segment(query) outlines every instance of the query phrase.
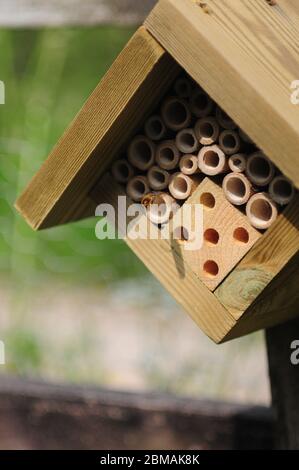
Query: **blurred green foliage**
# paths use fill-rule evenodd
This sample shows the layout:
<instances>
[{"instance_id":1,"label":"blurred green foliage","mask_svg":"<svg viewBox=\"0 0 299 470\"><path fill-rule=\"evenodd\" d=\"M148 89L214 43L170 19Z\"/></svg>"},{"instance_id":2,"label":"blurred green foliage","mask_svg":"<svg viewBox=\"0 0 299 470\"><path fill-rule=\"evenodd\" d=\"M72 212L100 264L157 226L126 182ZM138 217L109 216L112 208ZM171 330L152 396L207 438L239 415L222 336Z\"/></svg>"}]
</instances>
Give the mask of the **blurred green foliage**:
<instances>
[{"instance_id":1,"label":"blurred green foliage","mask_svg":"<svg viewBox=\"0 0 299 470\"><path fill-rule=\"evenodd\" d=\"M16 212L13 206L16 196L20 193L44 160L47 155L134 31L128 28L102 27L87 29L68 29L28 31L0 31L0 80L4 81L6 86L6 106L0 106L0 275L13 277L14 281L21 284L34 283L45 277L59 277L68 282L107 284L125 278L135 277L146 273L145 269L122 241L98 241L95 236L95 218L35 234Z\"/></svg>"}]
</instances>

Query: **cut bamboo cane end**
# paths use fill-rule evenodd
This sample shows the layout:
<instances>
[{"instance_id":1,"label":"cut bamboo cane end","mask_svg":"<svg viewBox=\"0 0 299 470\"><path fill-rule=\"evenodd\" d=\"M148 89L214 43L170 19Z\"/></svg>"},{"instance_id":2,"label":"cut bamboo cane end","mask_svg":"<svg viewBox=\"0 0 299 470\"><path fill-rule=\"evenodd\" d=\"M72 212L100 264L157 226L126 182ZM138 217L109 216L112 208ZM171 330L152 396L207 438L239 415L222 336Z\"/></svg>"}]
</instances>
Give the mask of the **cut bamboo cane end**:
<instances>
[{"instance_id":1,"label":"cut bamboo cane end","mask_svg":"<svg viewBox=\"0 0 299 470\"><path fill-rule=\"evenodd\" d=\"M252 186L250 182L246 176L241 173L231 173L226 175L223 181L223 188L224 194L226 198L231 204L239 206L246 204L250 198L254 193Z\"/></svg>"},{"instance_id":2,"label":"cut bamboo cane end","mask_svg":"<svg viewBox=\"0 0 299 470\"><path fill-rule=\"evenodd\" d=\"M146 209L148 219L153 223L157 225L162 225L168 222L172 218L178 207L177 203L173 197L167 193L163 192L157 193L150 193L142 199L142 204Z\"/></svg>"},{"instance_id":3,"label":"cut bamboo cane end","mask_svg":"<svg viewBox=\"0 0 299 470\"><path fill-rule=\"evenodd\" d=\"M189 126L191 122L191 113L188 104L185 100L175 97L171 97L166 99L162 105L161 114L166 127L173 131L179 131Z\"/></svg>"},{"instance_id":4,"label":"cut bamboo cane end","mask_svg":"<svg viewBox=\"0 0 299 470\"><path fill-rule=\"evenodd\" d=\"M216 119L212 117L206 117L198 120L195 125L195 133L198 140L202 145L212 145L218 140L220 132L220 128L218 123Z\"/></svg>"},{"instance_id":5,"label":"cut bamboo cane end","mask_svg":"<svg viewBox=\"0 0 299 470\"><path fill-rule=\"evenodd\" d=\"M198 163L198 157L195 155L187 155L189 154L185 155L181 158L179 163L180 169L183 174L188 175L188 176L193 175L199 172Z\"/></svg>"},{"instance_id":6,"label":"cut bamboo cane end","mask_svg":"<svg viewBox=\"0 0 299 470\"><path fill-rule=\"evenodd\" d=\"M170 175L168 171L163 169L158 166L154 166L147 172L147 177L150 188L154 190L155 191L162 191L168 188L169 183L170 179Z\"/></svg>"},{"instance_id":7,"label":"cut bamboo cane end","mask_svg":"<svg viewBox=\"0 0 299 470\"><path fill-rule=\"evenodd\" d=\"M226 130L222 132L221 133L219 137L219 145L225 154L230 156L239 152L241 148L241 140L239 135L237 131L231 130Z\"/></svg>"},{"instance_id":8,"label":"cut bamboo cane end","mask_svg":"<svg viewBox=\"0 0 299 470\"><path fill-rule=\"evenodd\" d=\"M229 158L228 162L230 170L233 172L238 173L243 173L246 171L247 163L247 158L245 154L238 153L238 154L233 155Z\"/></svg>"},{"instance_id":9,"label":"cut bamboo cane end","mask_svg":"<svg viewBox=\"0 0 299 470\"><path fill-rule=\"evenodd\" d=\"M176 145L174 141L168 140L159 144L156 151L156 161L157 165L166 170L173 170L178 167L181 154Z\"/></svg>"},{"instance_id":10,"label":"cut bamboo cane end","mask_svg":"<svg viewBox=\"0 0 299 470\"><path fill-rule=\"evenodd\" d=\"M182 173L175 173L171 178L169 186L169 192L175 199L180 200L185 200L191 196L196 189L200 181L196 176L188 176Z\"/></svg>"},{"instance_id":11,"label":"cut bamboo cane end","mask_svg":"<svg viewBox=\"0 0 299 470\"><path fill-rule=\"evenodd\" d=\"M276 220L278 216L278 209L276 204L267 193L258 193L251 198L247 204L246 209L246 213L251 225L257 229L261 230L265 230L269 228Z\"/></svg>"},{"instance_id":12,"label":"cut bamboo cane end","mask_svg":"<svg viewBox=\"0 0 299 470\"><path fill-rule=\"evenodd\" d=\"M216 145L204 147L200 150L198 157L198 162L199 168L204 175L213 176L227 172L229 168L227 160L225 155L223 151Z\"/></svg>"},{"instance_id":13,"label":"cut bamboo cane end","mask_svg":"<svg viewBox=\"0 0 299 470\"><path fill-rule=\"evenodd\" d=\"M295 196L296 192L295 188L292 182L287 178L283 176L276 176L272 181L269 187L269 193L271 198L278 204L282 206L287 205L292 201Z\"/></svg>"},{"instance_id":14,"label":"cut bamboo cane end","mask_svg":"<svg viewBox=\"0 0 299 470\"><path fill-rule=\"evenodd\" d=\"M176 95L180 98L186 99L191 97L193 90L193 84L190 78L186 77L179 77L175 82L174 87L174 91Z\"/></svg>"},{"instance_id":15,"label":"cut bamboo cane end","mask_svg":"<svg viewBox=\"0 0 299 470\"><path fill-rule=\"evenodd\" d=\"M159 141L165 138L167 130L165 125L162 119L159 115L154 115L147 119L144 129L145 133L146 136L153 141Z\"/></svg>"},{"instance_id":16,"label":"cut bamboo cane end","mask_svg":"<svg viewBox=\"0 0 299 470\"><path fill-rule=\"evenodd\" d=\"M146 171L153 165L155 160L156 146L149 138L145 136L139 135L134 138L131 143L128 150L128 160L133 166L141 171Z\"/></svg>"},{"instance_id":17,"label":"cut bamboo cane end","mask_svg":"<svg viewBox=\"0 0 299 470\"><path fill-rule=\"evenodd\" d=\"M175 142L177 147L180 151L181 152L185 154L191 154L197 152L199 149L199 143L197 138L193 129L183 129L177 134Z\"/></svg>"},{"instance_id":18,"label":"cut bamboo cane end","mask_svg":"<svg viewBox=\"0 0 299 470\"><path fill-rule=\"evenodd\" d=\"M254 153L248 157L247 163L247 167L246 172L248 177L253 184L257 186L263 187L269 185L273 179L275 175L275 167L269 159L263 152L259 151Z\"/></svg>"},{"instance_id":19,"label":"cut bamboo cane end","mask_svg":"<svg viewBox=\"0 0 299 470\"><path fill-rule=\"evenodd\" d=\"M134 202L141 202L144 197L150 192L150 190L147 178L143 176L134 176L128 183L126 189L127 196L131 198Z\"/></svg>"}]
</instances>

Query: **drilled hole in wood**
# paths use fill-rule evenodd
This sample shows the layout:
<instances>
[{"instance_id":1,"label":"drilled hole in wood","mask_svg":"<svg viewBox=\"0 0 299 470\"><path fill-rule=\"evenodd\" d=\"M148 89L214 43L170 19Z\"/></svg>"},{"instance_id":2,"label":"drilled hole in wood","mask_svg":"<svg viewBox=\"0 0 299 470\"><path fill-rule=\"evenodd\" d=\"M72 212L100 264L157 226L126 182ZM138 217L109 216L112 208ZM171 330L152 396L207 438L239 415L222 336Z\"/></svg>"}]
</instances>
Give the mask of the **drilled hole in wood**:
<instances>
[{"instance_id":1,"label":"drilled hole in wood","mask_svg":"<svg viewBox=\"0 0 299 470\"><path fill-rule=\"evenodd\" d=\"M209 277L213 278L217 276L219 272L219 268L218 264L214 261L213 260L210 260L206 261L203 268L206 275Z\"/></svg>"},{"instance_id":2,"label":"drilled hole in wood","mask_svg":"<svg viewBox=\"0 0 299 470\"><path fill-rule=\"evenodd\" d=\"M217 245L220 237L218 232L214 229L207 229L204 234L204 239L208 244L213 245Z\"/></svg>"},{"instance_id":3,"label":"drilled hole in wood","mask_svg":"<svg viewBox=\"0 0 299 470\"><path fill-rule=\"evenodd\" d=\"M201 204L207 208L212 209L215 207L216 203L215 197L210 193L204 193L201 195L200 202Z\"/></svg>"},{"instance_id":4,"label":"drilled hole in wood","mask_svg":"<svg viewBox=\"0 0 299 470\"><path fill-rule=\"evenodd\" d=\"M234 240L239 243L243 244L247 244L249 241L249 235L248 231L244 228L243 227L239 227L234 231L233 236Z\"/></svg>"}]
</instances>

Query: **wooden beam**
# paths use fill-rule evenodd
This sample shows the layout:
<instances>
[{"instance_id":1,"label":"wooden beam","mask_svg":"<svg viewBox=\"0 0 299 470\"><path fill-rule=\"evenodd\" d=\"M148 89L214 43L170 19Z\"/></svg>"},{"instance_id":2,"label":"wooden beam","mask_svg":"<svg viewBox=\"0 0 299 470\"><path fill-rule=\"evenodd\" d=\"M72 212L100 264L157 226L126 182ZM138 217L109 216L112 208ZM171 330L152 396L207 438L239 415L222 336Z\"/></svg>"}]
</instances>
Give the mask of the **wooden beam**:
<instances>
[{"instance_id":1,"label":"wooden beam","mask_svg":"<svg viewBox=\"0 0 299 470\"><path fill-rule=\"evenodd\" d=\"M115 158L124 148L127 142L140 125L140 109L143 118L154 108L169 86L170 81L174 79L179 70L177 64L151 36L142 26L136 33L114 63L56 146L37 174L16 203L17 209L34 229L42 229L79 219L94 214L94 203L86 196L94 184Z\"/></svg>"},{"instance_id":2,"label":"wooden beam","mask_svg":"<svg viewBox=\"0 0 299 470\"><path fill-rule=\"evenodd\" d=\"M11 450L22 449L31 450L116 450L145 450L206 449L271 449L273 445L273 418L271 409L264 407L178 397L154 393L131 393L84 386L66 385L2 376L0 380L0 449Z\"/></svg>"},{"instance_id":3,"label":"wooden beam","mask_svg":"<svg viewBox=\"0 0 299 470\"><path fill-rule=\"evenodd\" d=\"M298 78L299 62L299 29L296 21L291 19L288 13L270 6L265 0L244 1L240 0L227 0L223 2L216 0L208 0L206 8L201 8L199 2L195 3L190 0L161 0L154 9L145 22L146 27L163 46L212 97L253 139L260 148L268 155L284 174L290 177L299 188L299 107L291 103L291 83Z\"/></svg>"},{"instance_id":4,"label":"wooden beam","mask_svg":"<svg viewBox=\"0 0 299 470\"><path fill-rule=\"evenodd\" d=\"M297 319L283 325L267 330L266 335L268 355L272 394L273 405L276 416L276 448L287 450L299 450L299 405L298 401L299 391L299 365L292 364L291 359L291 354L295 352L291 347L292 343L299 340L299 320Z\"/></svg>"},{"instance_id":5,"label":"wooden beam","mask_svg":"<svg viewBox=\"0 0 299 470\"><path fill-rule=\"evenodd\" d=\"M72 26L88 26L108 24L114 24L131 25L140 24L156 2L156 0L107 0L36 0L1 0L1 4L0 27L23 28L59 27Z\"/></svg>"}]
</instances>

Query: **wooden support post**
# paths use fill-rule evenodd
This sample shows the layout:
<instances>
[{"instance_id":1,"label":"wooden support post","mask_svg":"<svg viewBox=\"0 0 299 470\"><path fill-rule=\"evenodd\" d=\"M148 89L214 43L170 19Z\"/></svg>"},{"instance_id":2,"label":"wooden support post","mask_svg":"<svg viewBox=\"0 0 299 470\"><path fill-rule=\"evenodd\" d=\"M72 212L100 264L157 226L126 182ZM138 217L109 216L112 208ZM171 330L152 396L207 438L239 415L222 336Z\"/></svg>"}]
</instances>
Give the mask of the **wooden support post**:
<instances>
[{"instance_id":1,"label":"wooden support post","mask_svg":"<svg viewBox=\"0 0 299 470\"><path fill-rule=\"evenodd\" d=\"M293 365L291 361L291 356L292 352L291 345L294 340L299 340L299 320L297 319L276 327L266 330L266 337L268 353L269 369L271 383L273 406L277 416L276 431L276 444L278 449L286 449L299 450L299 365Z\"/></svg>"}]
</instances>

